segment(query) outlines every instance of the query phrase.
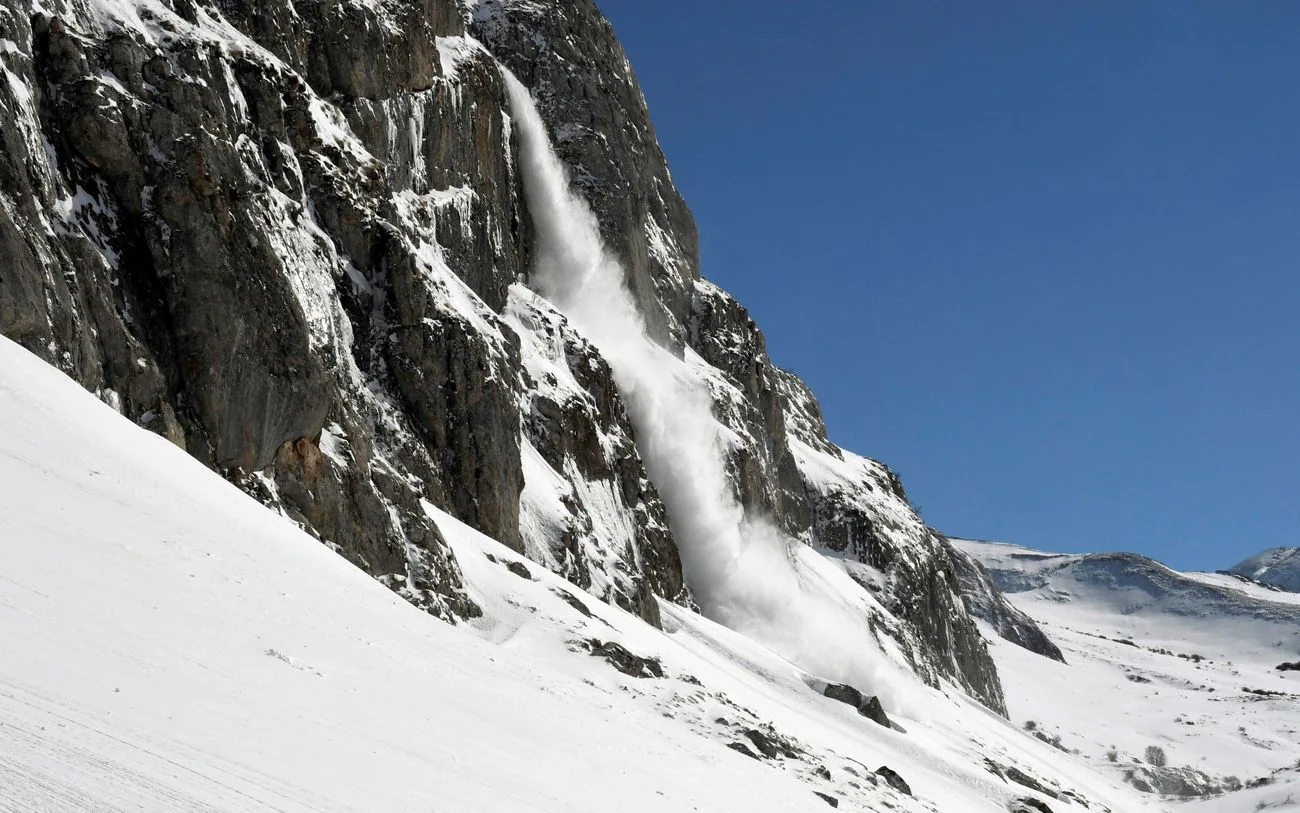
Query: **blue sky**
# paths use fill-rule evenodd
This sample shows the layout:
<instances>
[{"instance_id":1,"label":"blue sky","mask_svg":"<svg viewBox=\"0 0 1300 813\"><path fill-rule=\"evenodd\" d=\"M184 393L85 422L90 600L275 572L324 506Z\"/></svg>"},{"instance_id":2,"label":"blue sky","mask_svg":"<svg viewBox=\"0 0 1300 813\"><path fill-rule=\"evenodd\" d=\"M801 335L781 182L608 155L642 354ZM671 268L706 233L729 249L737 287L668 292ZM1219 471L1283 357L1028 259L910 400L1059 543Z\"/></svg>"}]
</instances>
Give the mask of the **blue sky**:
<instances>
[{"instance_id":1,"label":"blue sky","mask_svg":"<svg viewBox=\"0 0 1300 813\"><path fill-rule=\"evenodd\" d=\"M598 0L630 53L676 181L700 223L703 274L738 296L764 328L773 360L803 375L820 397L833 440L892 465L931 524L951 534L1006 540L1054 550L1137 550L1182 568L1222 568L1267 545L1300 545L1300 34L1300 2L978 3L734 0Z\"/></svg>"}]
</instances>

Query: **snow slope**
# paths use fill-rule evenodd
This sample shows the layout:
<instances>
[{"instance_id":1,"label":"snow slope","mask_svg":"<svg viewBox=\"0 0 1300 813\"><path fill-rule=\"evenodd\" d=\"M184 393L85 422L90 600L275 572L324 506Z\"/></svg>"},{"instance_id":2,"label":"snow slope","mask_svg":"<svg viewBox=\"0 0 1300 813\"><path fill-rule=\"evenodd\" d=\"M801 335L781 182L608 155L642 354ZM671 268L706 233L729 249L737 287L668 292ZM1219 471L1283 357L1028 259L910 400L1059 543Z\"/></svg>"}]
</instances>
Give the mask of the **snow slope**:
<instances>
[{"instance_id":1,"label":"snow slope","mask_svg":"<svg viewBox=\"0 0 1300 813\"><path fill-rule=\"evenodd\" d=\"M1094 768L1122 777L1141 763L1148 745L1163 748L1170 766L1197 768L1217 784L1232 776L1244 783L1268 776L1270 784L1188 804L1188 810L1249 811L1259 802L1282 804L1272 809L1300 810L1300 802L1285 803L1300 776L1291 770L1300 758L1300 673L1277 671L1276 666L1300 653L1300 605L1287 594L1273 592L1228 576L1178 573L1148 559L1128 554L1059 555L1011 545L953 540L961 549L983 562L1013 604L1031 616L1064 652L1067 664L1050 661L989 635L1013 720L1033 726Z\"/></svg>"},{"instance_id":2,"label":"snow slope","mask_svg":"<svg viewBox=\"0 0 1300 813\"><path fill-rule=\"evenodd\" d=\"M850 810L1006 811L1013 798L1043 798L984 769L986 757L1089 799L1092 809L1139 810L1146 802L1021 732L956 691L948 696L916 685L925 707L886 730L816 692L817 681L768 650L674 605L662 604L666 634L594 599L432 508L486 614L471 626L451 627L421 612L163 440L137 427L7 340L0 340L0 480L6 521L0 533L0 728L0 810L568 811L627 810L779 811L821 809L816 789ZM586 651L590 640L613 641L662 663L663 678L628 677ZM770 732L793 756L758 761L726 746L750 741L745 731ZM871 775L885 763L910 782L916 799L899 794ZM1052 801L1054 811L1086 809L1070 801Z\"/></svg>"}]
</instances>

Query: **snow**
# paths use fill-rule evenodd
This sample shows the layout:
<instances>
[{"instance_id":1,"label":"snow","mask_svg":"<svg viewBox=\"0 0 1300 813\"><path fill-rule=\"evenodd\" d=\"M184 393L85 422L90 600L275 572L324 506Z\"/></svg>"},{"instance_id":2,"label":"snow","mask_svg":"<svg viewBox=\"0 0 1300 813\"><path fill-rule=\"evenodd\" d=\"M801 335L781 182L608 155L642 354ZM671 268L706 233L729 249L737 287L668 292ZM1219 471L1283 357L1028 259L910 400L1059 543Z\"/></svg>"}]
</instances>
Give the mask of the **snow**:
<instances>
[{"instance_id":1,"label":"snow","mask_svg":"<svg viewBox=\"0 0 1300 813\"><path fill-rule=\"evenodd\" d=\"M1067 784L1119 811L1141 808L1113 784L1070 767L1067 760L965 698L919 688L931 706L921 717L893 711L901 731L887 731L813 691L814 678L755 642L667 603L665 633L597 600L430 507L486 614L471 626L453 628L417 610L283 519L265 509L164 440L140 429L7 340L0 340L0 427L0 465L7 521L0 535L5 566L0 591L0 810L429 810L528 811L685 810L785 811L820 808L812 787L841 797L841 808L994 812L1018 792L980 767L984 752ZM766 724L798 740L811 759L760 763L726 748L737 726ZM595 636L662 659L668 677L648 681L624 676L571 643ZM908 778L919 800L870 786L860 776L883 762ZM525 580L500 565L513 560L532 571ZM831 770L831 781L812 774L815 762ZM559 593L584 603L588 618Z\"/></svg>"},{"instance_id":2,"label":"snow","mask_svg":"<svg viewBox=\"0 0 1300 813\"><path fill-rule=\"evenodd\" d=\"M1300 605L1291 594L1277 593L1219 574L1181 574L1138 556L1109 554L1077 555L1051 554L1017 546L955 540L955 544L985 564L1016 606L1030 615L1063 651L1067 665L1048 660L986 633L1002 679L1010 714L1020 724L1030 720L1093 768L1119 775L1152 744L1164 748L1170 765L1194 767L1216 777L1234 776L1245 782L1278 773L1277 787L1247 790L1188 805L1188 811L1249 811L1257 801L1284 801L1300 776L1287 773L1300 757L1300 675L1274 668L1300 653ZM1050 687L1069 686L1068 703ZM1300 810L1300 802L1271 809ZM1116 763L1106 756L1114 749Z\"/></svg>"},{"instance_id":3,"label":"snow","mask_svg":"<svg viewBox=\"0 0 1300 813\"><path fill-rule=\"evenodd\" d=\"M1288 591L1300 593L1300 548L1292 547L1279 547L1267 549L1235 565L1230 571L1263 583L1279 587Z\"/></svg>"},{"instance_id":4,"label":"snow","mask_svg":"<svg viewBox=\"0 0 1300 813\"><path fill-rule=\"evenodd\" d=\"M427 810L432 798L445 810L605 810L615 795L636 810L769 809L806 802L807 792L779 776L703 740L671 731L655 712L448 627L419 612L162 440L135 428L6 340L0 342L0 426L24 428L0 439L0 472L8 519L0 539L6 564L0 587L0 701L0 809L116 810L125 809Z\"/></svg>"},{"instance_id":5,"label":"snow","mask_svg":"<svg viewBox=\"0 0 1300 813\"><path fill-rule=\"evenodd\" d=\"M520 142L521 173L539 243L532 283L607 358L637 434L638 449L667 509L689 586L707 616L763 642L805 667L835 681L865 683L893 706L907 705L913 677L903 655L877 637L871 621L880 615L878 604L844 570L797 540L787 537L762 517L746 515L727 477L726 449L732 434L714 415L714 407L734 385L690 350L680 359L647 336L644 320L625 284L623 267L603 247L595 215L570 187L567 171L557 158L527 89L502 69Z\"/></svg>"},{"instance_id":6,"label":"snow","mask_svg":"<svg viewBox=\"0 0 1300 813\"><path fill-rule=\"evenodd\" d=\"M440 67L445 78L453 81L457 79L459 66L483 51L482 47L473 37L457 36L438 37L436 42L440 60Z\"/></svg>"}]
</instances>

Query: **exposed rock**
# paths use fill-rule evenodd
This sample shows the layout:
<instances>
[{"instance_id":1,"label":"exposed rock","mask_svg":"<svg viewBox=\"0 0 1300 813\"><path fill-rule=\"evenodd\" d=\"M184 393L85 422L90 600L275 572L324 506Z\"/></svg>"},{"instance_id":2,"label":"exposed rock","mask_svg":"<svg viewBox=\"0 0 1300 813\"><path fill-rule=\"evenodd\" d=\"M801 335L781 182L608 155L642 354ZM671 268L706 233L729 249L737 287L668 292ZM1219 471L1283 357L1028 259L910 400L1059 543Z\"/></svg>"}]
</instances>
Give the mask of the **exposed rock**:
<instances>
[{"instance_id":1,"label":"exposed rock","mask_svg":"<svg viewBox=\"0 0 1300 813\"><path fill-rule=\"evenodd\" d=\"M859 707L859 713L875 722L883 727L890 728L891 724L877 696L871 696L867 701L864 707Z\"/></svg>"},{"instance_id":2,"label":"exposed rock","mask_svg":"<svg viewBox=\"0 0 1300 813\"><path fill-rule=\"evenodd\" d=\"M603 598L658 626L659 616L654 594L682 604L691 605L663 504L648 477L636 447L632 427L606 361L549 302L521 286L511 286L504 318L522 339L526 393L521 399L522 423L521 444L526 476L521 502L520 528L526 553L580 587L600 593L605 583Z\"/></svg>"},{"instance_id":3,"label":"exposed rock","mask_svg":"<svg viewBox=\"0 0 1300 813\"><path fill-rule=\"evenodd\" d=\"M956 573L963 601L970 614L991 624L1003 639L1048 658L1065 663L1064 657L1060 650L1027 614L1012 605L994 585L991 577L984 565L950 544L944 544Z\"/></svg>"},{"instance_id":4,"label":"exposed rock","mask_svg":"<svg viewBox=\"0 0 1300 813\"><path fill-rule=\"evenodd\" d=\"M909 796L913 795L911 789L907 782L898 774L887 766L882 766L874 772L878 776L890 786L899 792Z\"/></svg>"},{"instance_id":5,"label":"exposed rock","mask_svg":"<svg viewBox=\"0 0 1300 813\"><path fill-rule=\"evenodd\" d=\"M1191 767L1157 766L1142 764L1135 764L1125 769L1124 780L1141 792L1186 798L1202 797L1221 793L1232 787L1232 779L1217 779L1205 772Z\"/></svg>"},{"instance_id":6,"label":"exposed rock","mask_svg":"<svg viewBox=\"0 0 1300 813\"><path fill-rule=\"evenodd\" d=\"M727 743L727 747L755 760L760 760L761 758L744 743L736 742Z\"/></svg>"},{"instance_id":7,"label":"exposed rock","mask_svg":"<svg viewBox=\"0 0 1300 813\"><path fill-rule=\"evenodd\" d=\"M512 561L505 564L506 569L513 574L521 578L531 581L535 580L528 568L522 563L516 561Z\"/></svg>"},{"instance_id":8,"label":"exposed rock","mask_svg":"<svg viewBox=\"0 0 1300 813\"><path fill-rule=\"evenodd\" d=\"M502 319L511 284L525 274L531 250L497 62L467 31L453 0L428 0L400 6L256 4L234 0L217 8L185 3L159 17L146 9L143 22L169 31L162 39L78 7L55 3L29 17L0 8L6 34L17 44L0 55L13 81L0 84L0 330L72 375L133 419L169 437L419 605L447 618L474 614L455 561L419 502L423 498L520 551L528 546L521 533L522 438L563 449L585 465L560 476L589 484L600 456L632 532L608 555L583 546L607 529L577 534L564 562L537 557L586 586L610 584L607 598L657 624L656 595L689 604L672 536L630 438L619 448L600 447L601 435L523 422L539 392L520 355L533 336ZM594 368L584 379L593 415L609 437L627 422L606 371ZM575 493L574 516L585 516L602 494Z\"/></svg>"},{"instance_id":9,"label":"exposed rock","mask_svg":"<svg viewBox=\"0 0 1300 813\"><path fill-rule=\"evenodd\" d=\"M591 654L603 658L623 674L639 678L664 678L664 672L661 662L656 658L648 658L635 655L620 644L613 642L603 642L596 639L591 639L585 643Z\"/></svg>"},{"instance_id":10,"label":"exposed rock","mask_svg":"<svg viewBox=\"0 0 1300 813\"><path fill-rule=\"evenodd\" d=\"M831 795L817 791L813 791L813 793L824 801L833 808L838 808L839 804L839 800L835 797Z\"/></svg>"},{"instance_id":11,"label":"exposed rock","mask_svg":"<svg viewBox=\"0 0 1300 813\"><path fill-rule=\"evenodd\" d=\"M563 589L553 588L552 592L559 597L585 617L589 618L593 617L591 610L577 597L568 591Z\"/></svg>"},{"instance_id":12,"label":"exposed rock","mask_svg":"<svg viewBox=\"0 0 1300 813\"><path fill-rule=\"evenodd\" d=\"M863 716L889 729L891 724L877 696L866 697L856 689L848 685L828 683L823 691L824 696L852 706Z\"/></svg>"},{"instance_id":13,"label":"exposed rock","mask_svg":"<svg viewBox=\"0 0 1300 813\"><path fill-rule=\"evenodd\" d=\"M1053 813L1051 807L1046 803L1040 800L1030 797L1020 797L1008 803L1008 810L1012 813Z\"/></svg>"},{"instance_id":14,"label":"exposed rock","mask_svg":"<svg viewBox=\"0 0 1300 813\"><path fill-rule=\"evenodd\" d=\"M737 437L727 464L736 496L747 510L839 559L888 611L867 618L874 633L892 638L928 684L950 678L995 710L1004 710L995 669L958 592L950 554L914 513L892 472L831 444L814 398L796 377L771 365L761 332L738 302L699 277L695 225L669 174L640 90L609 24L589 0L481 0L468 20L454 0L375 5L186 0L123 18L111 3L0 6L5 82L0 82L0 331L69 374L128 417L170 439L415 604L448 620L477 614L456 562L425 505L446 511L596 595L658 625L660 599L693 607L663 502L644 469L624 404L604 359L557 311L525 286L534 248L498 60L530 86L577 189L589 200L655 336L676 352L699 354L718 417Z\"/></svg>"},{"instance_id":15,"label":"exposed rock","mask_svg":"<svg viewBox=\"0 0 1300 813\"><path fill-rule=\"evenodd\" d=\"M475 10L470 29L534 94L561 158L573 169L573 181L598 216L605 241L622 260L629 287L656 336L678 344L690 305L691 282L698 272L698 242L692 214L676 190L656 138L644 97L610 23L586 0L563 0L544 4L506 0L480 0Z\"/></svg>"},{"instance_id":16,"label":"exposed rock","mask_svg":"<svg viewBox=\"0 0 1300 813\"><path fill-rule=\"evenodd\" d=\"M893 638L912 661L917 673L934 686L943 676L954 679L989 708L1006 715L1000 680L988 649L958 592L959 584L945 539L925 525L908 501L899 478L884 465L836 447L827 438L816 399L803 382L789 372L776 371L792 453L804 483L812 515L811 542L828 555L841 557L850 575L905 624L900 628L882 621L878 629Z\"/></svg>"},{"instance_id":17,"label":"exposed rock","mask_svg":"<svg viewBox=\"0 0 1300 813\"><path fill-rule=\"evenodd\" d=\"M747 729L743 733L764 758L771 759L781 756L791 759L799 758L800 751L788 740L771 730Z\"/></svg>"},{"instance_id":18,"label":"exposed rock","mask_svg":"<svg viewBox=\"0 0 1300 813\"><path fill-rule=\"evenodd\" d=\"M1060 798L1059 792L1046 786L1046 785L1015 766L1003 766L1003 774L1007 779L1030 789L1036 791L1052 798Z\"/></svg>"}]
</instances>

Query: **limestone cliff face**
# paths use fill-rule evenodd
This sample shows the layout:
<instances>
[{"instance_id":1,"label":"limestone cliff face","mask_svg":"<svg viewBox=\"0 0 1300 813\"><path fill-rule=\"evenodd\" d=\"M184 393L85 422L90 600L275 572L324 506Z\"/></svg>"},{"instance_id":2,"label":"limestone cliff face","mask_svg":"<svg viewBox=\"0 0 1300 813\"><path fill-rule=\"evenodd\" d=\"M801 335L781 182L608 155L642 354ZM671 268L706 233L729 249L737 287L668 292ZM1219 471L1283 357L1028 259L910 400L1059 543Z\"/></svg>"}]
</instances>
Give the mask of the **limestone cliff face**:
<instances>
[{"instance_id":1,"label":"limestone cliff face","mask_svg":"<svg viewBox=\"0 0 1300 813\"><path fill-rule=\"evenodd\" d=\"M691 605L664 504L646 472L624 404L601 354L527 283L533 246L500 64L528 85L580 193L590 202L655 338L694 359L714 398L716 416L735 436L727 466L741 505L838 560L890 613L872 622L897 642L926 681L954 681L995 709L1003 708L996 671L960 597L949 550L916 516L889 470L830 443L813 397L795 376L772 366L760 331L737 301L699 276L695 225L669 174L639 87L611 27L589 0L425 0L408 4L274 0L58 0L0 8L0 330L78 380L129 417L167 436L415 603L448 619L476 614L452 554L421 506L427 500L653 624L659 616L655 597Z\"/></svg>"}]
</instances>

